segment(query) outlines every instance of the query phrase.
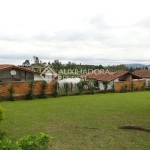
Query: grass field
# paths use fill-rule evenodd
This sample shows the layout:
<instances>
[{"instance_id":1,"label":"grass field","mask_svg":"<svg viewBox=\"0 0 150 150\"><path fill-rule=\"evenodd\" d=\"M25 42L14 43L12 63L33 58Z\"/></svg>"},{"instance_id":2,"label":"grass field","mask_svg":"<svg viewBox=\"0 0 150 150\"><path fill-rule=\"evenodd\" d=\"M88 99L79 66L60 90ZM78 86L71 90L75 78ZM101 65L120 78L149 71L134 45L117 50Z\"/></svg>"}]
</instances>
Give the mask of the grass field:
<instances>
[{"instance_id":1,"label":"grass field","mask_svg":"<svg viewBox=\"0 0 150 150\"><path fill-rule=\"evenodd\" d=\"M52 149L57 150L98 150L102 149L107 150L150 150L150 132L141 131L137 130L124 130L118 129L119 126L132 125L138 126L150 129L150 92L131 92L129 93L116 93L89 95L76 96L72 96L56 98L51 98L39 100L24 101L6 102L1 102L0 105L2 107L6 110L5 115L5 119L1 125L1 129L9 132L8 136L11 138L16 139L28 134L32 135L36 135L40 132L46 133L54 137L52 141Z\"/></svg>"}]
</instances>

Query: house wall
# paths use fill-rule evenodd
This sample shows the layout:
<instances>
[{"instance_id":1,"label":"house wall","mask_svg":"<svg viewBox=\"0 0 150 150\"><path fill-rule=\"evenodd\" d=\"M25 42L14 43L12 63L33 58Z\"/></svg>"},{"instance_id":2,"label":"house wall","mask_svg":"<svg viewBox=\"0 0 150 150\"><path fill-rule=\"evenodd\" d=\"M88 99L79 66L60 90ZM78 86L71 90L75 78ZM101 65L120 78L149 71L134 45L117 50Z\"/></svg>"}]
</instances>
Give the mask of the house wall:
<instances>
[{"instance_id":1,"label":"house wall","mask_svg":"<svg viewBox=\"0 0 150 150\"><path fill-rule=\"evenodd\" d=\"M35 73L34 76L34 81L43 81L43 79L40 75L40 74Z\"/></svg>"},{"instance_id":2,"label":"house wall","mask_svg":"<svg viewBox=\"0 0 150 150\"><path fill-rule=\"evenodd\" d=\"M12 70L8 69L10 70L0 71L0 79L5 78L11 78L12 76L10 72Z\"/></svg>"},{"instance_id":3,"label":"house wall","mask_svg":"<svg viewBox=\"0 0 150 150\"><path fill-rule=\"evenodd\" d=\"M108 85L107 89L109 90L113 89L113 86L114 82L118 82L118 78L114 80L109 82ZM100 90L104 90L104 88L103 81L98 81L98 87Z\"/></svg>"},{"instance_id":4,"label":"house wall","mask_svg":"<svg viewBox=\"0 0 150 150\"><path fill-rule=\"evenodd\" d=\"M143 78L146 82L146 87L149 87L150 85L150 78Z\"/></svg>"},{"instance_id":5,"label":"house wall","mask_svg":"<svg viewBox=\"0 0 150 150\"><path fill-rule=\"evenodd\" d=\"M0 93L4 95L4 96L8 96L9 94L8 90L11 85L13 85L15 92L14 91L14 96L22 96L26 95L29 90L29 82L7 82L5 83L0 83ZM40 94L42 89L41 87L42 83L41 81L36 81L35 84L35 89L34 87L33 92L36 96L36 94ZM53 92L54 92L54 90L53 85L55 81L51 81L53 82L48 83L48 86L46 90L44 91L48 94L49 94Z\"/></svg>"},{"instance_id":6,"label":"house wall","mask_svg":"<svg viewBox=\"0 0 150 150\"><path fill-rule=\"evenodd\" d=\"M126 81L130 82L131 80L132 82L132 75L128 74L126 76Z\"/></svg>"},{"instance_id":7,"label":"house wall","mask_svg":"<svg viewBox=\"0 0 150 150\"><path fill-rule=\"evenodd\" d=\"M22 70L14 69L16 71L16 75L12 76L11 74L11 70L13 69L7 69L9 70L0 71L0 80L5 81L29 81L34 79L34 73L27 72Z\"/></svg>"},{"instance_id":8,"label":"house wall","mask_svg":"<svg viewBox=\"0 0 150 150\"><path fill-rule=\"evenodd\" d=\"M20 80L23 81L29 81L34 80L34 73L26 72L26 77L27 78ZM25 71L23 71L24 72L25 74ZM21 72L22 72L22 71L21 70Z\"/></svg>"},{"instance_id":9,"label":"house wall","mask_svg":"<svg viewBox=\"0 0 150 150\"><path fill-rule=\"evenodd\" d=\"M119 91L117 92L121 91L122 86L126 84L127 84L127 90L130 91L132 90L131 87L132 82L125 81L121 81L119 82L115 82L114 86L115 84L115 91ZM144 85L145 80L133 80L134 85L134 89L138 88L138 90L142 90L142 86Z\"/></svg>"}]
</instances>

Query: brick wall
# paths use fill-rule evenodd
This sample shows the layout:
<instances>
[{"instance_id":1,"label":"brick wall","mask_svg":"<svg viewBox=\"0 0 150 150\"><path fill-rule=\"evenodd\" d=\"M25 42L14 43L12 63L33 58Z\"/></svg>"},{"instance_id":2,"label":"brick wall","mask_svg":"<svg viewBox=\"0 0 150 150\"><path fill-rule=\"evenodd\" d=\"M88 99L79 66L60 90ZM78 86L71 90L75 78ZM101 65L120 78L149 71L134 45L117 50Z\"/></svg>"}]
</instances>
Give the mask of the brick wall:
<instances>
[{"instance_id":1,"label":"brick wall","mask_svg":"<svg viewBox=\"0 0 150 150\"><path fill-rule=\"evenodd\" d=\"M122 81L124 82L115 82L115 91L120 91L123 85L127 84L127 90L130 91L132 90L131 87L132 82L130 81L124 81L126 82ZM133 81L134 85L134 89L135 91L138 87L138 90L142 90L142 87L145 81L146 80L136 80L138 81Z\"/></svg>"},{"instance_id":2,"label":"brick wall","mask_svg":"<svg viewBox=\"0 0 150 150\"><path fill-rule=\"evenodd\" d=\"M14 91L14 96L21 96L26 95L29 90L29 82L9 82L5 83L1 83L0 86L0 93L2 93L2 95L7 96L8 96L9 93L8 90L11 85L15 86L14 87L15 93ZM35 81L35 89L34 87L33 92L36 96L36 94L40 94L42 89L41 87L42 83L41 81ZM53 85L55 81L50 82L52 83L48 83L48 86L45 91L47 94L52 94L50 93L54 92L54 90Z\"/></svg>"}]
</instances>

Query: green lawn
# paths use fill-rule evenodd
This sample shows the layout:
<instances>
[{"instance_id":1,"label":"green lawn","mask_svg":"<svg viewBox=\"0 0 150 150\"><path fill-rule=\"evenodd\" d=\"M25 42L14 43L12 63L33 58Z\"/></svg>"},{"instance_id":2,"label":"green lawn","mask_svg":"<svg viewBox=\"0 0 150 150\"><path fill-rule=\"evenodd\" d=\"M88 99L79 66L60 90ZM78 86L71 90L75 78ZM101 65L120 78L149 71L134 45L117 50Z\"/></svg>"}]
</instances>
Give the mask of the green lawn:
<instances>
[{"instance_id":1,"label":"green lawn","mask_svg":"<svg viewBox=\"0 0 150 150\"><path fill-rule=\"evenodd\" d=\"M119 93L100 94L92 95L72 96L56 98L51 98L39 100L22 101L8 102L1 102L0 105L2 107L6 110L5 115L5 119L1 125L1 129L9 132L8 136L11 138L16 139L28 134L32 135L36 135L40 132L46 133L54 137L52 144L52 149L57 150L98 150L102 149L107 150L146 150L150 149L150 132L147 132L135 130L124 130L118 129L119 126L132 125L140 126L146 128L150 128L150 92Z\"/></svg>"}]
</instances>

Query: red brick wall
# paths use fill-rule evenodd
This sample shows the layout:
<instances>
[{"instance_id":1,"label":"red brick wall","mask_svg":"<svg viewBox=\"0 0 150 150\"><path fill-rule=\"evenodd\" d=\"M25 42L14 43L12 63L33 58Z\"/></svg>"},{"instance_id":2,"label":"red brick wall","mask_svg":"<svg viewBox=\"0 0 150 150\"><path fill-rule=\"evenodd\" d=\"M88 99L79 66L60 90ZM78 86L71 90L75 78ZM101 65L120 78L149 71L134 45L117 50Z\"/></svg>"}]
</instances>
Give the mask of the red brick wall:
<instances>
[{"instance_id":1,"label":"red brick wall","mask_svg":"<svg viewBox=\"0 0 150 150\"><path fill-rule=\"evenodd\" d=\"M17 96L26 95L29 90L29 82L8 82L6 83L1 83L0 86L0 93L1 93L5 96L7 96L9 94L8 90L11 85L15 86L14 87L14 91L15 89L14 95ZM41 86L42 82L40 81L35 81L35 88L33 89L33 93L36 94L40 94L42 89ZM48 95L49 94L53 92L54 92L54 90L53 85L55 81L50 82L52 83L48 83L48 86L45 91Z\"/></svg>"},{"instance_id":2,"label":"red brick wall","mask_svg":"<svg viewBox=\"0 0 150 150\"><path fill-rule=\"evenodd\" d=\"M129 81L131 82L127 81L123 82L125 81L121 82L115 82L115 91L120 91L123 85L127 84L128 88L126 89L129 91L131 91L131 83L133 82ZM138 88L138 90L142 90L142 87L145 81L146 80L136 80L138 81L133 81L134 85L134 89Z\"/></svg>"}]
</instances>

